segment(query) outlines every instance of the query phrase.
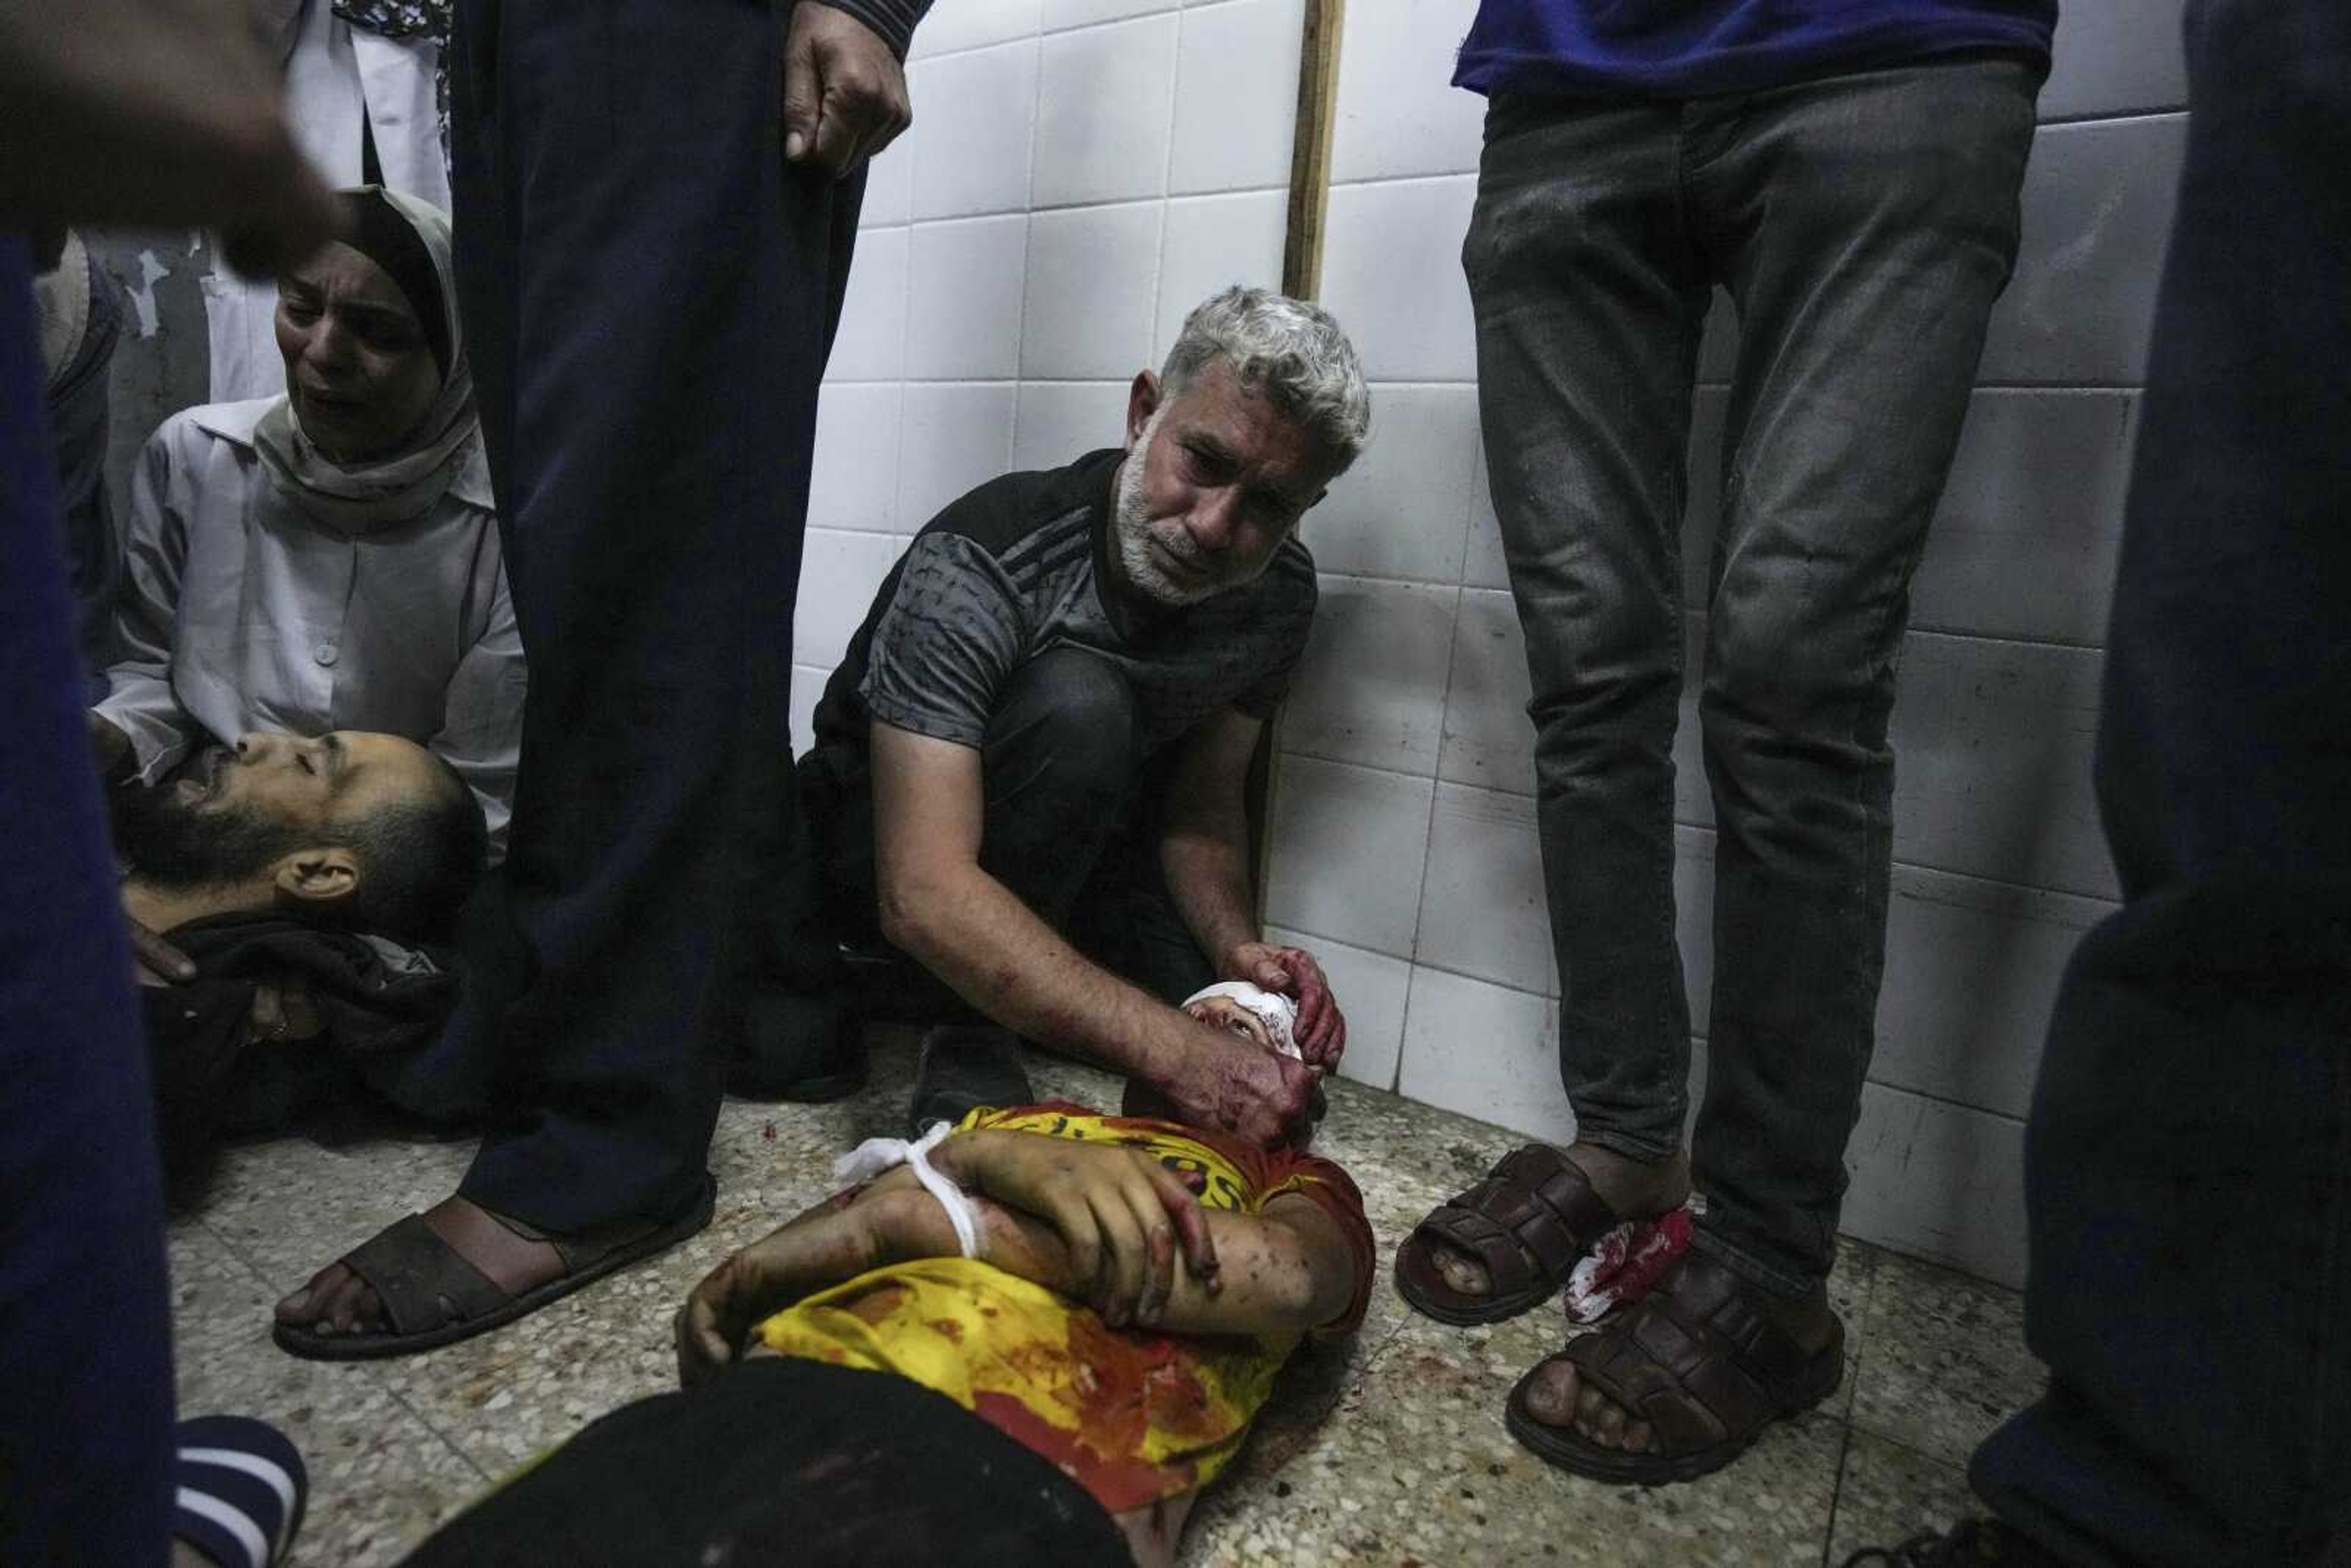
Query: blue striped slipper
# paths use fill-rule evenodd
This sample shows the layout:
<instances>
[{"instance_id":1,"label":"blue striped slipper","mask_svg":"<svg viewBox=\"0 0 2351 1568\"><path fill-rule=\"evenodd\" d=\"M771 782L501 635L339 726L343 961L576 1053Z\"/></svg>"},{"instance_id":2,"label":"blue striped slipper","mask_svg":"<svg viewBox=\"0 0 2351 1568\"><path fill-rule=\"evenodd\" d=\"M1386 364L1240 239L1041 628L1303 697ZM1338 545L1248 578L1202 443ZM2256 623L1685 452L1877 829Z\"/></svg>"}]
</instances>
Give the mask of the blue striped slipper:
<instances>
[{"instance_id":1,"label":"blue striped slipper","mask_svg":"<svg viewBox=\"0 0 2351 1568\"><path fill-rule=\"evenodd\" d=\"M308 1470L291 1440L263 1420L235 1416L210 1416L182 1421L177 1429L175 1537L198 1549L221 1568L268 1568L283 1560L301 1523L308 1495Z\"/></svg>"}]
</instances>

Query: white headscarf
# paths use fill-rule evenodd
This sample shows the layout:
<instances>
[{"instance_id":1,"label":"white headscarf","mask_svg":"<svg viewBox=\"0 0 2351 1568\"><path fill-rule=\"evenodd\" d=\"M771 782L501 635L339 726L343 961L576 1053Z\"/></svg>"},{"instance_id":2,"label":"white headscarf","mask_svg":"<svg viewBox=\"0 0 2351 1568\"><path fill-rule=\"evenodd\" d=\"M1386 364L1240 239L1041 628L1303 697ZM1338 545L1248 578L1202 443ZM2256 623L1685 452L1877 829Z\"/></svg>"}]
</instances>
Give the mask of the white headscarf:
<instances>
[{"instance_id":1,"label":"white headscarf","mask_svg":"<svg viewBox=\"0 0 2351 1568\"><path fill-rule=\"evenodd\" d=\"M279 494L308 517L347 534L362 534L418 517L437 503L460 476L473 470L478 490L487 490L486 471L456 295L450 218L438 208L408 195L378 187L360 187L360 193L380 194L414 230L432 257L446 319L448 350L446 372L434 405L400 448L391 455L356 465L339 465L320 452L303 430L287 394L276 398L256 426L255 443Z\"/></svg>"}]
</instances>

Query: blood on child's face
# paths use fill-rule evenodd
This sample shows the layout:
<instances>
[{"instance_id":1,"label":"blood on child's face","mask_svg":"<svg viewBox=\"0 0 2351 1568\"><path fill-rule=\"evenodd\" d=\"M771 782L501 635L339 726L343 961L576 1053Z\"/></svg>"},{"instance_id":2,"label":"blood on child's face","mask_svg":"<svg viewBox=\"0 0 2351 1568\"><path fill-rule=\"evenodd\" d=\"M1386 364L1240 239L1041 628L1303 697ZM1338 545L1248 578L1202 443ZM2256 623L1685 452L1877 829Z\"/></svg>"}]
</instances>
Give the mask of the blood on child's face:
<instances>
[{"instance_id":1,"label":"blood on child's face","mask_svg":"<svg viewBox=\"0 0 2351 1568\"><path fill-rule=\"evenodd\" d=\"M1201 998L1190 1004L1185 1010L1194 1018L1239 1036L1264 1049L1276 1049L1270 1032L1262 1019L1230 997L1218 996Z\"/></svg>"}]
</instances>

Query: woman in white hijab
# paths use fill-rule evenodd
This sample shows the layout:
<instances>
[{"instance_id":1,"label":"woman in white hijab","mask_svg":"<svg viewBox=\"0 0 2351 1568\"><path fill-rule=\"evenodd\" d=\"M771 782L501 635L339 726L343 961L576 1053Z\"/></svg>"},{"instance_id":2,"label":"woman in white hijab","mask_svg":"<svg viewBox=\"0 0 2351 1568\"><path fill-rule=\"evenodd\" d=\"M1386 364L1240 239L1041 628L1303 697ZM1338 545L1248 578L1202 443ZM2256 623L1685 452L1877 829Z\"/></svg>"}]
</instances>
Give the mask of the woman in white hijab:
<instances>
[{"instance_id":1,"label":"woman in white hijab","mask_svg":"<svg viewBox=\"0 0 2351 1568\"><path fill-rule=\"evenodd\" d=\"M153 784L193 752L251 730L389 732L429 746L473 787L489 821L493 860L501 853L518 750L526 674L494 514L454 283L448 217L429 204L372 186L337 193L338 238L282 279L275 329L288 390L274 398L193 408L169 418L150 440L133 476L117 629L120 653L92 725L102 759Z\"/></svg>"}]
</instances>

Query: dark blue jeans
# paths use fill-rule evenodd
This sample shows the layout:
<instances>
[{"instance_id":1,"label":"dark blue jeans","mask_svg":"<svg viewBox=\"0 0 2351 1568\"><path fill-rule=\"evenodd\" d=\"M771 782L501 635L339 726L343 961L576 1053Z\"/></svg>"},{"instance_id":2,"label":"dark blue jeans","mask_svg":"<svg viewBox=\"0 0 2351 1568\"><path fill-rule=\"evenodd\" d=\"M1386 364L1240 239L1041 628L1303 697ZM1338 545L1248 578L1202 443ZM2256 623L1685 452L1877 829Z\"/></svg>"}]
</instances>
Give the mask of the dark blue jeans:
<instances>
[{"instance_id":1,"label":"dark blue jeans","mask_svg":"<svg viewBox=\"0 0 2351 1568\"><path fill-rule=\"evenodd\" d=\"M2096 784L2126 901L2078 949L2060 994L2028 1129L2028 1341L2051 1371L2049 1395L1979 1448L1971 1479L1998 1512L2070 1564L2269 1568L2351 1559L2351 13L2336 0L2201 0L2188 10L2191 116L2185 176L2158 317L2109 638Z\"/></svg>"},{"instance_id":2,"label":"dark blue jeans","mask_svg":"<svg viewBox=\"0 0 2351 1568\"><path fill-rule=\"evenodd\" d=\"M1718 831L1709 1092L1694 1135L1694 1166L1711 1206L1701 1240L1753 1280L1787 1293L1809 1291L1828 1272L1845 1175L1842 1160L1872 1048L1890 869L1890 711L1913 572L1955 449L1989 315L2012 265L2039 73L2021 59L1983 58L1847 76L1792 88L1681 102L1498 101L1489 109L1477 205L1463 253L1476 310L1483 437L1531 674L1539 825L1562 998L1562 1075L1583 1139L1649 1160L1681 1145L1691 1027L1675 933L1672 744L1683 677L1680 531L1693 381L1710 289L1727 287L1742 323L1725 435L1722 517L1708 581L1701 721Z\"/></svg>"}]
</instances>

